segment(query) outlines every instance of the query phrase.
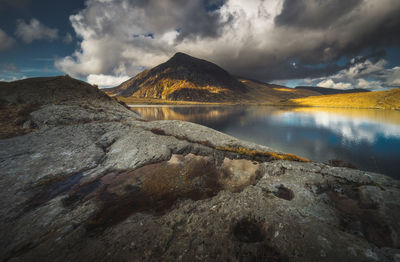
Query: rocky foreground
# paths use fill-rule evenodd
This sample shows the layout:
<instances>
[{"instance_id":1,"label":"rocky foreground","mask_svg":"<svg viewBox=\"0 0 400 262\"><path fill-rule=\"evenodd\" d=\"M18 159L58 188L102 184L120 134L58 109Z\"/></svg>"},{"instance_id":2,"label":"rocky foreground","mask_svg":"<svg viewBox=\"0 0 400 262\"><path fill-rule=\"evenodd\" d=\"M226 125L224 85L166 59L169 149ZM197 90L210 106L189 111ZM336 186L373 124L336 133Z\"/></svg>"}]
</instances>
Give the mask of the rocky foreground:
<instances>
[{"instance_id":1,"label":"rocky foreground","mask_svg":"<svg viewBox=\"0 0 400 262\"><path fill-rule=\"evenodd\" d=\"M275 152L269 148L241 141L200 125L179 121L159 121L147 122L94 87L67 77L24 80L0 86L2 112L15 112L5 117L8 129L3 132L3 138L0 142L0 260L5 261L400 261L400 183L385 176L351 169L327 166L292 155ZM10 137L16 129L19 136ZM14 111L23 106L23 111Z\"/></svg>"}]
</instances>

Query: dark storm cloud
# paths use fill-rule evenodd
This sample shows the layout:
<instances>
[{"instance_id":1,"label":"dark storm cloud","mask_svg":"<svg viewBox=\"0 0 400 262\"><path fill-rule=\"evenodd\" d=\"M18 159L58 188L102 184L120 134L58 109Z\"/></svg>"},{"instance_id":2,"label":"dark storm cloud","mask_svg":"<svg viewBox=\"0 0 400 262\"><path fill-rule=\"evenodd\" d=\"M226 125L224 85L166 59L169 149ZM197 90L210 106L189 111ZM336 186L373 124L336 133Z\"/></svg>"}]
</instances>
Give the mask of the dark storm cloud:
<instances>
[{"instance_id":1,"label":"dark storm cloud","mask_svg":"<svg viewBox=\"0 0 400 262\"><path fill-rule=\"evenodd\" d=\"M368 7L367 1L357 0L349 0L345 1L337 0L301 0L295 1L289 0L285 0L283 5L282 12L275 19L276 26L287 27L294 27L301 31L312 30L326 30L326 38L322 40L319 46L314 50L312 54L299 55L299 59L308 64L320 63L325 51L328 47L333 55L327 60L334 60L343 56L353 56L368 48L376 48L400 45L400 35L398 31L400 27L399 4L393 5L393 10L387 10L383 13L381 8ZM339 38L341 30L347 31L343 39ZM349 43L343 45L344 40ZM370 21L367 20L366 17L370 17Z\"/></svg>"},{"instance_id":2,"label":"dark storm cloud","mask_svg":"<svg viewBox=\"0 0 400 262\"><path fill-rule=\"evenodd\" d=\"M265 79L269 81L277 79L292 79L311 78L326 77L337 73L342 70L347 70L353 67L357 64L363 64L369 60L374 64L386 56L385 50L381 50L376 52L371 53L364 56L359 56L352 59L344 65L340 66L335 63L327 63L316 66L303 65L298 63L294 66L290 61L285 61L275 67L269 69L270 78ZM362 66L357 69L359 74L368 69L366 66Z\"/></svg>"},{"instance_id":3,"label":"dark storm cloud","mask_svg":"<svg viewBox=\"0 0 400 262\"><path fill-rule=\"evenodd\" d=\"M180 33L178 39L176 40L181 41L187 38L204 37L217 37L221 33L221 29L226 22L222 22L219 13L215 11L222 5L224 1L208 0L204 0L202 1L193 1L190 8L188 8L188 13L184 16L180 22L182 26L178 29ZM182 2L188 2L187 0Z\"/></svg>"},{"instance_id":4,"label":"dark storm cloud","mask_svg":"<svg viewBox=\"0 0 400 262\"><path fill-rule=\"evenodd\" d=\"M338 18L343 16L350 12L360 4L362 0L307 0L285 0L283 6L281 14L276 17L275 20L276 24L282 26L291 26L303 28L323 28L331 26Z\"/></svg>"},{"instance_id":5,"label":"dark storm cloud","mask_svg":"<svg viewBox=\"0 0 400 262\"><path fill-rule=\"evenodd\" d=\"M311 78L315 78L323 76L328 76L336 73L343 68L335 64L329 64L314 68L298 64L294 66L287 61L283 62L270 67L255 69L251 72L245 71L240 75L249 75L253 78L268 82L275 80L282 79L288 79Z\"/></svg>"}]
</instances>

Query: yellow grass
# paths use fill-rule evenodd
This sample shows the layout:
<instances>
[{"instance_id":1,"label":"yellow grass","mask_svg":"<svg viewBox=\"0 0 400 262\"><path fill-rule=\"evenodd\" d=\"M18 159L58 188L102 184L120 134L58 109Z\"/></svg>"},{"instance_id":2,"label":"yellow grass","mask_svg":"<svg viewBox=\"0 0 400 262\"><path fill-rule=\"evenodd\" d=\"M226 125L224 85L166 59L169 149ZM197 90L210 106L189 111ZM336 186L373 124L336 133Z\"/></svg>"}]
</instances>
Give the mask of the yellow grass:
<instances>
[{"instance_id":1,"label":"yellow grass","mask_svg":"<svg viewBox=\"0 0 400 262\"><path fill-rule=\"evenodd\" d=\"M273 89L277 91L288 92L295 92L296 90L296 89L282 88L275 88Z\"/></svg>"},{"instance_id":2,"label":"yellow grass","mask_svg":"<svg viewBox=\"0 0 400 262\"><path fill-rule=\"evenodd\" d=\"M244 148L223 147L216 147L217 150L224 151L232 152L236 153L240 155L243 155L251 157L258 157L256 156L262 157L266 157L270 159L271 160L285 160L292 161L305 162L309 162L309 160L305 158L300 157L293 154L284 154L272 152L268 152L255 150L251 150Z\"/></svg>"},{"instance_id":3,"label":"yellow grass","mask_svg":"<svg viewBox=\"0 0 400 262\"><path fill-rule=\"evenodd\" d=\"M393 90L372 92L330 95L310 97L305 98L293 99L289 100L289 104L294 105L305 106L328 107L360 108L388 109L400 109L400 88L392 89Z\"/></svg>"}]
</instances>

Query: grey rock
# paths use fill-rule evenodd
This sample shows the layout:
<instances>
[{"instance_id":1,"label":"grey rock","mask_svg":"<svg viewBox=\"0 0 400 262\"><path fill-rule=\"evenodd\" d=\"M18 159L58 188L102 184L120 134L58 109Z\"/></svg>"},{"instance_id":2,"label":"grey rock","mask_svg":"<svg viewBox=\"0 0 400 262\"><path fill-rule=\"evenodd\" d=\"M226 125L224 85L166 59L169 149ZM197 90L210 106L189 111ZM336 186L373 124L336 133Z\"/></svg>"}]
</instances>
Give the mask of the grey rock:
<instances>
[{"instance_id":1,"label":"grey rock","mask_svg":"<svg viewBox=\"0 0 400 262\"><path fill-rule=\"evenodd\" d=\"M218 149L226 147L275 152L269 148L242 141L203 126L181 121L162 121L146 122L113 100L101 100L96 92L95 98L88 101L75 94L64 100L55 95L50 98L40 97L42 107L31 114L31 120L40 130L21 136L0 140L0 258L4 261L219 261L258 261L398 261L400 252L400 183L383 175L340 167L331 167L320 163L287 161L255 161L249 157ZM7 98L17 100L18 94L8 93Z\"/></svg>"}]
</instances>

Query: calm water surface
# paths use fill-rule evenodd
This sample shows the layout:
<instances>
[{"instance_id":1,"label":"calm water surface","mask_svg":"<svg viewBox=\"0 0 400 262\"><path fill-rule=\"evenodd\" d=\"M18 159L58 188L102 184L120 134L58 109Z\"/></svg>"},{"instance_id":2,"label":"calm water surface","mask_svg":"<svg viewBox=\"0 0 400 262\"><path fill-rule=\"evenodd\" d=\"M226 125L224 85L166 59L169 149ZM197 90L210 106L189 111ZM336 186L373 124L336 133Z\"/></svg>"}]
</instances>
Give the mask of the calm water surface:
<instances>
[{"instance_id":1,"label":"calm water surface","mask_svg":"<svg viewBox=\"0 0 400 262\"><path fill-rule=\"evenodd\" d=\"M392 110L301 108L283 108L258 106L136 106L131 108L148 120L183 120L201 124L241 139L268 146L277 150L296 154L320 162L327 162L331 160L341 160L352 164L360 169L386 174L400 180L400 112Z\"/></svg>"}]
</instances>

